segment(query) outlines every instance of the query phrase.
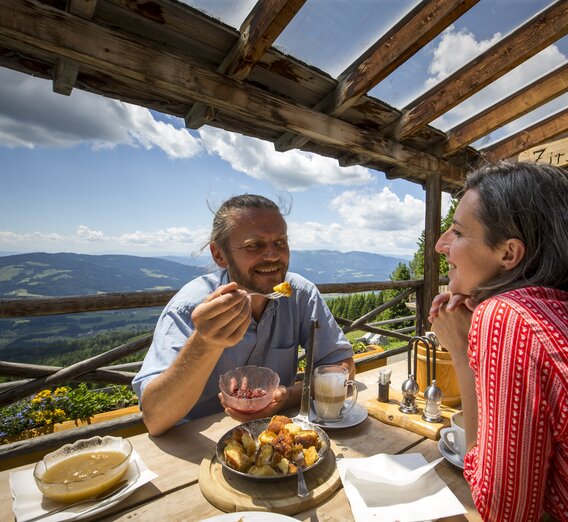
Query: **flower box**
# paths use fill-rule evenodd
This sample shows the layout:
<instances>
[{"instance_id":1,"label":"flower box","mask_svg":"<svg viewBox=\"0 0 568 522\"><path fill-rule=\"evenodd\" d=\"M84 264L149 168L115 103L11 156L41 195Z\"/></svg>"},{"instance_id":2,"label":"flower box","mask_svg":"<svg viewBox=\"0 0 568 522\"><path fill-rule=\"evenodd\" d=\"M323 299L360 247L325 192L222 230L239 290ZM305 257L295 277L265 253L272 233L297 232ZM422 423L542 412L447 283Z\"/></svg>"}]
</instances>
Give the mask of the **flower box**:
<instances>
[{"instance_id":1,"label":"flower box","mask_svg":"<svg viewBox=\"0 0 568 522\"><path fill-rule=\"evenodd\" d=\"M365 352L360 353L356 353L353 357L357 365L357 373L361 373L367 371L381 367L386 366L387 362L386 358L382 359L368 360L366 359L371 359L375 356L385 351L381 346L375 345L367 345Z\"/></svg>"}]
</instances>

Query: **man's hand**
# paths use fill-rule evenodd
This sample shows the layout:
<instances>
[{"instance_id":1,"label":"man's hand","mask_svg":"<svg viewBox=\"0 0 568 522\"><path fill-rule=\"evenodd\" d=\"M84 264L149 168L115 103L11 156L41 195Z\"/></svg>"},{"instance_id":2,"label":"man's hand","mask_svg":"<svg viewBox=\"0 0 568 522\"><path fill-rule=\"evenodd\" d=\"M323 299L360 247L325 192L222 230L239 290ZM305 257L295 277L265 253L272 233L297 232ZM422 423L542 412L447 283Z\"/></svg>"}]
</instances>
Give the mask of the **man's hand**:
<instances>
[{"instance_id":1,"label":"man's hand","mask_svg":"<svg viewBox=\"0 0 568 522\"><path fill-rule=\"evenodd\" d=\"M240 422L247 422L251 420L272 416L283 409L285 409L290 406L291 394L288 388L284 386L279 386L275 391L271 402L262 410L252 413L245 413L229 408L224 401L221 393L219 393L219 398L222 405L225 409L225 412L234 419Z\"/></svg>"},{"instance_id":2,"label":"man's hand","mask_svg":"<svg viewBox=\"0 0 568 522\"><path fill-rule=\"evenodd\" d=\"M200 341L199 345L222 349L237 344L244 336L251 320L251 304L250 297L246 291L239 290L236 283L232 282L219 288L212 293L199 305L194 310L191 317L195 327L194 334Z\"/></svg>"}]
</instances>

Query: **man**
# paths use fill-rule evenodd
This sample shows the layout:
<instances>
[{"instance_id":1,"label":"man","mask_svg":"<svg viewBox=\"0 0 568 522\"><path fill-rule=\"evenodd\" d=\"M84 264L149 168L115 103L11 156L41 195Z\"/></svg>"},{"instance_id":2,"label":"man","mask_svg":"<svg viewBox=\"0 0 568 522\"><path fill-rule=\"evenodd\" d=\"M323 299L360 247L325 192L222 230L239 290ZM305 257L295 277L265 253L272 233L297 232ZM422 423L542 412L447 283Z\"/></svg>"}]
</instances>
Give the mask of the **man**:
<instances>
[{"instance_id":1,"label":"man","mask_svg":"<svg viewBox=\"0 0 568 522\"><path fill-rule=\"evenodd\" d=\"M221 270L200 277L185 285L168 304L159 318L152 343L141 369L133 381L133 386L140 399L145 424L152 435L162 434L183 418L193 419L221 411L226 405L222 404L219 393L219 376L232 368L249 365L266 366L279 373L281 386L276 390L272 403L259 413L246 415L227 408L227 413L241 422L270 415L300 403L301 384L295 382L299 345L307 346L311 319L317 319L319 324L314 345L314 364L340 364L348 368L352 378L355 372L352 349L314 285L297 274L287 273L290 253L288 245L286 223L277 205L264 197L246 194L231 198L221 205L214 218L209 244L212 257ZM249 292L271 293L274 286L286 280L292 285L292 297L273 300Z\"/></svg>"}]
</instances>

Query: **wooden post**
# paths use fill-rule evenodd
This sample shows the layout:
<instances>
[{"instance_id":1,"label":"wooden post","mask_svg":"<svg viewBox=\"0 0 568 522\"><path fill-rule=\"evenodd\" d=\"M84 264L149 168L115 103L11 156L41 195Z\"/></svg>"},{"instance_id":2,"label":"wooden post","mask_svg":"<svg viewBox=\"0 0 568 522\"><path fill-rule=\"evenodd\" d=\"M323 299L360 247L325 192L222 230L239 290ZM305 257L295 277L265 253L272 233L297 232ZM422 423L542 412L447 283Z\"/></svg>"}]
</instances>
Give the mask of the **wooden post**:
<instances>
[{"instance_id":1,"label":"wooden post","mask_svg":"<svg viewBox=\"0 0 568 522\"><path fill-rule=\"evenodd\" d=\"M431 303L434 297L438 293L439 281L439 255L435 250L435 245L440 235L441 219L441 178L440 174L436 172L432 172L427 176L426 183L426 204L425 227L424 260L424 284L422 296L422 303L423 323L426 329L430 328L427 318Z\"/></svg>"}]
</instances>

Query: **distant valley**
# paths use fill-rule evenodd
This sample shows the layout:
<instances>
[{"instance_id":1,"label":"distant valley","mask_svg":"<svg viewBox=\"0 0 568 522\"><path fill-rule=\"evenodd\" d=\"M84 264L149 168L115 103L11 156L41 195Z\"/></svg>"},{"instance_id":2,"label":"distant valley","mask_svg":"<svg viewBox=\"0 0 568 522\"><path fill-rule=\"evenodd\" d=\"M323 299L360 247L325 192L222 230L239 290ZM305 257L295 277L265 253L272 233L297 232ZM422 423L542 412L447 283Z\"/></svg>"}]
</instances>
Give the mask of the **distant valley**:
<instances>
[{"instance_id":1,"label":"distant valley","mask_svg":"<svg viewBox=\"0 0 568 522\"><path fill-rule=\"evenodd\" d=\"M208 271L213 264L209 256L189 257L170 256L162 258L121 255L91 255L67 253L49 254L43 253L0 256L0 298L58 297L76 295L91 295L101 293L177 290L190 280ZM161 308L134 309L25 318L0 319L0 360L53 365L71 364L114 347L130 338L153 330ZM335 250L293 251L289 270L299 273L316 283L330 283L387 280L401 259L362 252L341 253Z\"/></svg>"},{"instance_id":2,"label":"distant valley","mask_svg":"<svg viewBox=\"0 0 568 522\"><path fill-rule=\"evenodd\" d=\"M144 257L125 255L93 255L66 253L32 253L0 257L0 296L5 298L86 295L102 293L147 291L158 290L176 290L192 279L208 271L212 265L211 258L204 256L194 258L170 256L164 258ZM291 257L290 270L298 273L316 283L337 283L387 280L399 262L406 263L404 259L363 252L347 252L314 250L310 251L294 251Z\"/></svg>"}]
</instances>

